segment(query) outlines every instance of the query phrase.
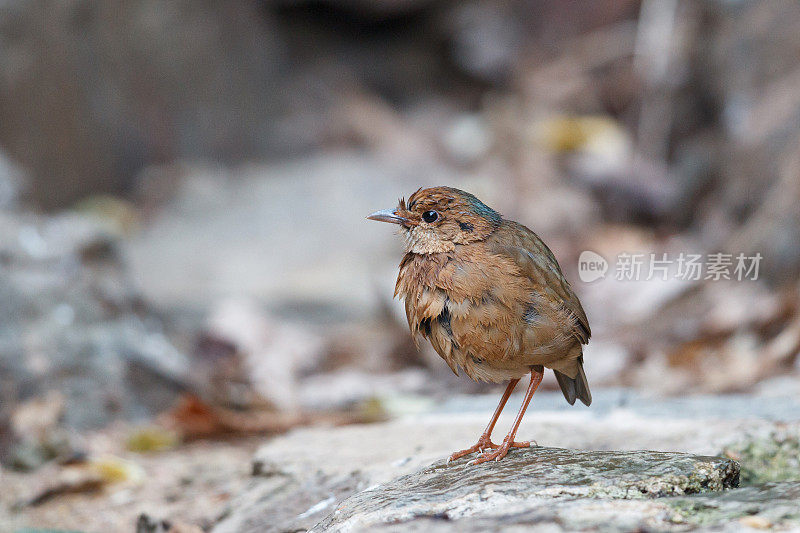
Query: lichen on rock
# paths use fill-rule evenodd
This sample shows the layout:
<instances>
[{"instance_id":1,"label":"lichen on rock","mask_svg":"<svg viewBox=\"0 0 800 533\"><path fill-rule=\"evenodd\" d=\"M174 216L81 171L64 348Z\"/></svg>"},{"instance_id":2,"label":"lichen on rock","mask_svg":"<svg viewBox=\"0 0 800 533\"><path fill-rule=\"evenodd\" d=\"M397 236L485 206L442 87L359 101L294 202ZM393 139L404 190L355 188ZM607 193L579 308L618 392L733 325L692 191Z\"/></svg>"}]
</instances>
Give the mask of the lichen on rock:
<instances>
[{"instance_id":1,"label":"lichen on rock","mask_svg":"<svg viewBox=\"0 0 800 533\"><path fill-rule=\"evenodd\" d=\"M800 480L800 425L779 425L768 430L745 436L740 440L725 447L722 454L741 463L741 480L743 485L749 485L770 482Z\"/></svg>"},{"instance_id":2,"label":"lichen on rock","mask_svg":"<svg viewBox=\"0 0 800 533\"><path fill-rule=\"evenodd\" d=\"M786 481L784 482L774 482L745 487L723 493L695 495L689 498L668 499L663 501L676 512L671 518L676 522L683 522L700 526L708 526L728 522L746 520L753 517L758 517L760 522L769 527L776 525L791 526L797 528L800 524L800 481Z\"/></svg>"}]
</instances>

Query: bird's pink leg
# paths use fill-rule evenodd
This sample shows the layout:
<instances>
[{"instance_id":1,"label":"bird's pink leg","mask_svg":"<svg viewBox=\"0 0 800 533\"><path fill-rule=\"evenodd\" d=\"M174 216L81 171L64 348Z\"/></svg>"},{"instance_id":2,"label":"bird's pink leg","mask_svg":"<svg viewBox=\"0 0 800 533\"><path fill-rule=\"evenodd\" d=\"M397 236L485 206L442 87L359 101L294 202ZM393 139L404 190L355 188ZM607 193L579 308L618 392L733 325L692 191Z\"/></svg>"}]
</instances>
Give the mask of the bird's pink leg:
<instances>
[{"instance_id":1,"label":"bird's pink leg","mask_svg":"<svg viewBox=\"0 0 800 533\"><path fill-rule=\"evenodd\" d=\"M534 367L531 371L531 381L527 390L523 401L512 428L504 439L502 444L498 446L493 452L487 453L483 453L477 458L472 461L471 464L478 464L492 460L498 461L506 456L510 448L515 447L527 447L530 443L518 443L513 440L520 425L526 410L532 398L543 378L543 367Z\"/></svg>"},{"instance_id":2,"label":"bird's pink leg","mask_svg":"<svg viewBox=\"0 0 800 533\"><path fill-rule=\"evenodd\" d=\"M482 451L487 448L495 449L499 446L491 442L491 434L502 411L510 396L520 379L512 379L509 383L489 423L475 445L469 448L455 452L449 457L448 462L475 452ZM523 443L514 443L518 445Z\"/></svg>"}]
</instances>

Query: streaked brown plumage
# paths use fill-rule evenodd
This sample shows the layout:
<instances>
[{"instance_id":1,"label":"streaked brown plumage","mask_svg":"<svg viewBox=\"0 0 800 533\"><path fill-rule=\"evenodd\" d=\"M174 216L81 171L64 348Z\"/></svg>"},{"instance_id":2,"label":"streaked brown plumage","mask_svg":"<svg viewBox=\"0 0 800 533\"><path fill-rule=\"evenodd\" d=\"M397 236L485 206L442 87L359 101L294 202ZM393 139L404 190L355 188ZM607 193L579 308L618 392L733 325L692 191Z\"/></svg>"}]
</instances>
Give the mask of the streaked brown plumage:
<instances>
[{"instance_id":1,"label":"streaked brown plumage","mask_svg":"<svg viewBox=\"0 0 800 533\"><path fill-rule=\"evenodd\" d=\"M544 366L553 369L566 399L572 405L577 398L589 406L591 397L583 368L582 345L587 343L591 334L587 318L579 300L564 277L553 254L537 235L523 225L507 220L469 193L448 186L415 191L407 204L402 198L397 208L373 213L368 218L399 224L406 239L406 254L401 262L394 295L403 298L411 333L428 339L434 348L456 374L462 369L471 379L495 382L511 380L488 427L475 446L452 455L451 459L488 448L496 449L479 456L474 462L503 458L510 447L528 446L528 443L515 443L513 439L528 403L541 380ZM531 382L514 426L500 446L491 443L490 435L499 414L517 382L527 373L531 373Z\"/></svg>"}]
</instances>

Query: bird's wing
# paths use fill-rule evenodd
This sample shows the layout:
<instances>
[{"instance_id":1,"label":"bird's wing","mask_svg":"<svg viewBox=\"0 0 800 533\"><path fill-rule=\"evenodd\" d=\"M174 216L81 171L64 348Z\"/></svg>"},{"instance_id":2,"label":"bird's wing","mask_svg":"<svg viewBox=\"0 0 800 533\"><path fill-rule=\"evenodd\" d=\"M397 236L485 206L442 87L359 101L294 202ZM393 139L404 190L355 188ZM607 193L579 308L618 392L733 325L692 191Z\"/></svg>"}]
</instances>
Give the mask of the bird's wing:
<instances>
[{"instance_id":1,"label":"bird's wing","mask_svg":"<svg viewBox=\"0 0 800 533\"><path fill-rule=\"evenodd\" d=\"M504 221L501 225L487 240L486 244L490 252L510 258L519 268L522 275L527 276L540 293L555 305L563 307L574 320L572 334L583 344L588 343L591 333L587 317L578 298L565 278L553 253L537 235L523 225L510 221Z\"/></svg>"}]
</instances>

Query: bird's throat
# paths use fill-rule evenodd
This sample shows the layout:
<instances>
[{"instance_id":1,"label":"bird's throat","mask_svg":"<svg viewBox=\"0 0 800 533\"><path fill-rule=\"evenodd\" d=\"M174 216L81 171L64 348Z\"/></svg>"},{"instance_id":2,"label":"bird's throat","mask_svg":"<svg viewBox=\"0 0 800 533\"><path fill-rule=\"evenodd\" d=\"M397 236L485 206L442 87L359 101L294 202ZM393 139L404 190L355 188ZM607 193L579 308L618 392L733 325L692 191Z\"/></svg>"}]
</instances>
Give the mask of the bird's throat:
<instances>
[{"instance_id":1,"label":"bird's throat","mask_svg":"<svg viewBox=\"0 0 800 533\"><path fill-rule=\"evenodd\" d=\"M418 254L433 254L449 252L455 250L455 242L440 239L432 232L419 227L414 227L405 231L404 234L406 241L406 252Z\"/></svg>"}]
</instances>

